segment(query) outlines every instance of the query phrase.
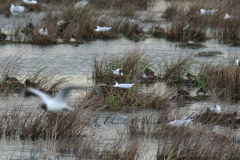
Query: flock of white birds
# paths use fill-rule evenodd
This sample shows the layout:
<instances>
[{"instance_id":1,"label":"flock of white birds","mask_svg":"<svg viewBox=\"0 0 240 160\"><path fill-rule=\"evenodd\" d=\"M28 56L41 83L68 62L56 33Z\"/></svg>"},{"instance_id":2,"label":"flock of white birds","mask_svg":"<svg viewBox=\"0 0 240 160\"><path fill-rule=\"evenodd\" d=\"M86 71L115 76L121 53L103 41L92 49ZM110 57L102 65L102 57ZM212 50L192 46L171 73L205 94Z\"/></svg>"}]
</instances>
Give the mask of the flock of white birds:
<instances>
[{"instance_id":1,"label":"flock of white birds","mask_svg":"<svg viewBox=\"0 0 240 160\"><path fill-rule=\"evenodd\" d=\"M11 3L10 11L12 15L17 15L21 14L26 11L28 10L23 6L15 6L12 4ZM103 32L108 31L112 28L110 27L104 27L96 26L98 27L94 30L98 32ZM76 3L75 8L82 8L87 4L88 4L87 0L83 0L83 1ZM39 34L44 36L48 35L48 30L46 28L42 28L39 30ZM37 4L37 1L35 0L21 0L26 4ZM61 20L56 24L58 25L62 25L66 22L62 20Z\"/></svg>"}]
</instances>

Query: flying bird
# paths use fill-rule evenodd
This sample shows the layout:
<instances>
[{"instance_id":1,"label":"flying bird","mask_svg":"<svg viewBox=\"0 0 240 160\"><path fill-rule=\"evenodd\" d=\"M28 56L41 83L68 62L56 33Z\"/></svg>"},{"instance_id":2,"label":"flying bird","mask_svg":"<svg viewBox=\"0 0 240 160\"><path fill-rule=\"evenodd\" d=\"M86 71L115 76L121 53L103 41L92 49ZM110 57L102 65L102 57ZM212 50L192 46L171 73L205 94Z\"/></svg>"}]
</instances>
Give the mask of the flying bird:
<instances>
[{"instance_id":1,"label":"flying bird","mask_svg":"<svg viewBox=\"0 0 240 160\"><path fill-rule=\"evenodd\" d=\"M70 92L74 89L85 89L85 87L77 86L65 86L67 87L63 87L56 96L56 97L53 98L48 95L45 93L41 91L30 87L26 89L24 94L27 94L29 92L33 93L39 96L43 99L44 103L44 104L40 107L46 111L51 112L57 112L65 110L70 110L70 111L74 110L73 108L67 105L67 98Z\"/></svg>"}]
</instances>

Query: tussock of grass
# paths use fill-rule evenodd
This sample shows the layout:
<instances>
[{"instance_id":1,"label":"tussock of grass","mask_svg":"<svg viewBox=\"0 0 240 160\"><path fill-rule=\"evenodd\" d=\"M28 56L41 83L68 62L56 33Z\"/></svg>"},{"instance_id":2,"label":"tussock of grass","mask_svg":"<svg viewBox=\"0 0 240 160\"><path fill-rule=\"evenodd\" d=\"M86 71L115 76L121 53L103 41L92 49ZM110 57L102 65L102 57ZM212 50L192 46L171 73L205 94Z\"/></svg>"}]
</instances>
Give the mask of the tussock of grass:
<instances>
[{"instance_id":1,"label":"tussock of grass","mask_svg":"<svg viewBox=\"0 0 240 160\"><path fill-rule=\"evenodd\" d=\"M159 109L163 110L171 106L171 104L169 100L171 95L167 93L162 93L158 91L155 90L148 94L145 94L139 91L136 91L133 85L133 89L116 88L114 87L106 86L102 86L98 88L96 88L85 97L87 99L94 99L95 103L97 103L99 107L105 107L106 109L115 110L119 110L124 109L131 110L135 108L150 108Z\"/></svg>"},{"instance_id":2,"label":"tussock of grass","mask_svg":"<svg viewBox=\"0 0 240 160\"><path fill-rule=\"evenodd\" d=\"M0 73L2 76L0 87L0 91L5 94L8 95L8 94L13 92L17 93L21 93L24 88L24 83L26 79L30 79L31 82L34 82L38 84L38 89L39 89L50 94L52 94L59 89L59 88L62 84L66 83L68 79L66 78L57 78L59 73L59 70L54 69L47 71L44 70L48 67L42 68L35 66L29 70L28 68L27 71L28 73L22 71L24 67L22 64L23 64L24 57L25 52L20 52L18 53L10 56L0 64ZM17 82L10 80L6 77L15 78L18 80ZM32 72L38 67L38 70L33 73Z\"/></svg>"},{"instance_id":3,"label":"tussock of grass","mask_svg":"<svg viewBox=\"0 0 240 160\"><path fill-rule=\"evenodd\" d=\"M205 112L196 116L195 119L197 121L203 122L205 124L212 124L226 126L233 126L233 127L238 124L240 124L240 119L236 119L233 117L227 117L227 115L228 113L217 114L214 112L208 111L210 112L205 111Z\"/></svg>"},{"instance_id":4,"label":"tussock of grass","mask_svg":"<svg viewBox=\"0 0 240 160\"><path fill-rule=\"evenodd\" d=\"M43 110L39 110L34 107L38 106L34 106L30 111L24 111L22 107L16 107L8 113L7 112L2 115L0 122L2 129L2 134L8 137L14 137L18 136L22 139L29 138L33 139L44 138L63 138L78 137L83 136L84 131L87 126L91 124L93 119L97 118L97 116L89 116L95 113L94 112L83 110L80 107L73 112L53 114L44 112Z\"/></svg>"},{"instance_id":5,"label":"tussock of grass","mask_svg":"<svg viewBox=\"0 0 240 160\"><path fill-rule=\"evenodd\" d=\"M38 2L37 4L27 4L22 2L20 5L25 7L28 11L42 11L43 9L42 4Z\"/></svg>"},{"instance_id":6,"label":"tussock of grass","mask_svg":"<svg viewBox=\"0 0 240 160\"><path fill-rule=\"evenodd\" d=\"M239 73L240 75L240 70L238 66L234 66L234 64L232 63L227 64L222 62L218 62L220 63L214 65L211 63L203 64L201 68L200 75L200 79L206 83L208 88L212 89L216 89L215 91L218 96L224 98L230 98L234 100L239 100L240 98L240 89L239 91L240 85L239 87L240 78Z\"/></svg>"},{"instance_id":7,"label":"tussock of grass","mask_svg":"<svg viewBox=\"0 0 240 160\"><path fill-rule=\"evenodd\" d=\"M96 79L107 78L108 76L110 82L114 81L113 77L111 73L111 70L118 68L122 68L124 77L123 78L130 80L128 81L135 80L136 80L141 77L143 73L145 68L151 64L149 64L150 60L150 56L145 53L147 52L141 51L140 52L140 48L135 48L137 49L130 50L125 53L122 57L118 56L117 56L110 58L103 57L100 61L95 56L93 59L93 68L92 77Z\"/></svg>"},{"instance_id":8,"label":"tussock of grass","mask_svg":"<svg viewBox=\"0 0 240 160\"><path fill-rule=\"evenodd\" d=\"M193 59L193 55L191 54L183 58L179 57L177 61L177 62L172 61L171 64L167 64L163 65L162 71L165 72L162 75L162 79L165 80L170 81L172 83L177 83L181 82L181 81L186 74L188 72Z\"/></svg>"}]
</instances>

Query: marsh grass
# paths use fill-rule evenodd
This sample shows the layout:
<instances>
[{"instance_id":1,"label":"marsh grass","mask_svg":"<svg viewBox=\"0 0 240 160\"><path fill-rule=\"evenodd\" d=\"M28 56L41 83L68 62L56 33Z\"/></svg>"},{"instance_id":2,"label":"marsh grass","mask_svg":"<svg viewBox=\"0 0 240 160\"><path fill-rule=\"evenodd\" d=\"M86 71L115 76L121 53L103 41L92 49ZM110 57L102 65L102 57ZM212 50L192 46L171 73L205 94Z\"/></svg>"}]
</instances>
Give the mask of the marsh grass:
<instances>
[{"instance_id":1,"label":"marsh grass","mask_svg":"<svg viewBox=\"0 0 240 160\"><path fill-rule=\"evenodd\" d=\"M218 64L213 64L213 62L211 62L202 65L199 75L201 75L199 78L206 83L208 88L211 89L216 89L215 92L218 93L218 96L224 99L229 98L233 100L239 100L240 98L240 94L239 85L240 77L239 79L240 70L238 66L235 66L233 62L228 63L220 62L216 63Z\"/></svg>"},{"instance_id":2,"label":"marsh grass","mask_svg":"<svg viewBox=\"0 0 240 160\"><path fill-rule=\"evenodd\" d=\"M171 111L165 112L165 111L160 115L156 115L156 113L149 114L145 114L141 116L137 116L133 114L130 118L129 123L127 123L128 133L129 134L134 137L146 137L156 138L158 141L158 146L156 158L160 160L166 159L171 156L171 159L178 159L176 160L185 159L208 159L213 157L217 159L226 158L230 157L236 159L237 157L235 153L239 154L239 147L238 149L239 140L235 138L233 134L227 132L226 134L218 134L211 129L206 126L195 126L196 124L194 122L194 126L190 125L186 127L173 127L168 125L169 120L168 116ZM229 149L231 150L229 153Z\"/></svg>"},{"instance_id":3,"label":"marsh grass","mask_svg":"<svg viewBox=\"0 0 240 160\"><path fill-rule=\"evenodd\" d=\"M37 4L27 4L23 2L22 1L20 5L25 7L28 11L42 11L43 9L42 4L38 2Z\"/></svg>"},{"instance_id":4,"label":"marsh grass","mask_svg":"<svg viewBox=\"0 0 240 160\"><path fill-rule=\"evenodd\" d=\"M98 88L93 89L92 91L88 93L84 99L88 99L89 100L94 99L94 101L96 101L91 103L96 103L96 106L111 110L131 110L135 108L151 108L159 110L165 110L165 109L170 107L170 109L172 105L169 100L172 95L171 93L167 92L166 93L159 91L156 89L151 92L147 94L143 93L140 91L136 90L134 86L138 84L136 83L131 89L127 89L108 86L101 86Z\"/></svg>"},{"instance_id":5,"label":"marsh grass","mask_svg":"<svg viewBox=\"0 0 240 160\"><path fill-rule=\"evenodd\" d=\"M183 79L183 78L189 71L189 69L193 62L193 55L191 54L187 56L182 58L183 57L180 57L176 60L178 61L171 61L171 63L165 62L165 64L161 65L161 70L162 80L168 81L170 83L180 83Z\"/></svg>"},{"instance_id":6,"label":"marsh grass","mask_svg":"<svg viewBox=\"0 0 240 160\"><path fill-rule=\"evenodd\" d=\"M145 9L147 8L147 4L152 1L145 0L141 1L135 0L123 0L125 1L115 0L110 1L104 0L89 0L92 4L97 6L98 7L106 9L120 9L133 8L134 10L139 9ZM126 6L131 6L129 7Z\"/></svg>"},{"instance_id":7,"label":"marsh grass","mask_svg":"<svg viewBox=\"0 0 240 160\"><path fill-rule=\"evenodd\" d=\"M13 4L17 1L15 0L1 0L0 3L0 13L1 13L7 16L10 16L11 14L10 10L11 4Z\"/></svg>"},{"instance_id":8,"label":"marsh grass","mask_svg":"<svg viewBox=\"0 0 240 160\"><path fill-rule=\"evenodd\" d=\"M34 82L38 84L38 89L39 89L50 94L52 94L59 89L59 87L68 81L68 78L59 78L58 76L60 72L60 69L54 69L46 71L47 67L42 67L42 68L37 65L36 65L24 72L23 70L26 70L23 64L24 64L24 59L26 55L26 52L22 51L20 52L10 56L3 61L1 62L0 67L1 73L0 71L1 77L0 91L4 94L2 95L8 95L8 94L13 92L17 93L21 93L24 88L24 83L26 79L30 79L31 82ZM18 81L12 80L10 79L15 77Z\"/></svg>"},{"instance_id":9,"label":"marsh grass","mask_svg":"<svg viewBox=\"0 0 240 160\"><path fill-rule=\"evenodd\" d=\"M14 137L18 136L22 139L30 138L33 140L40 138L50 138L50 139L54 138L59 139L84 136L86 127L88 126L97 119L98 119L98 115L95 111L91 111L91 109L87 109L83 110L83 108L78 106L74 112L63 113L48 113L36 108L39 106L34 106L30 109L24 109L21 105L15 107L10 111L4 112L0 122L2 128L1 133L8 137Z\"/></svg>"},{"instance_id":10,"label":"marsh grass","mask_svg":"<svg viewBox=\"0 0 240 160\"><path fill-rule=\"evenodd\" d=\"M240 120L237 118L231 117L227 117L227 116L229 113L216 114L215 112L207 111L203 112L205 113L200 114L195 117L195 121L199 121L205 124L211 124L225 126L236 127L236 125L240 124Z\"/></svg>"},{"instance_id":11,"label":"marsh grass","mask_svg":"<svg viewBox=\"0 0 240 160\"><path fill-rule=\"evenodd\" d=\"M103 54L102 59L98 60L98 57L95 56L93 59L93 68L92 77L95 79L107 78L107 76L109 76L109 80L110 84L114 80L110 73L112 69L113 70L118 68L122 68L123 72L123 75L128 77L122 77L124 78L130 82L130 81L140 79L146 67L151 67L150 60L151 57L144 51L141 51L140 48L136 48L131 50L126 51L126 52L123 56L117 55L111 58L106 58Z\"/></svg>"}]
</instances>

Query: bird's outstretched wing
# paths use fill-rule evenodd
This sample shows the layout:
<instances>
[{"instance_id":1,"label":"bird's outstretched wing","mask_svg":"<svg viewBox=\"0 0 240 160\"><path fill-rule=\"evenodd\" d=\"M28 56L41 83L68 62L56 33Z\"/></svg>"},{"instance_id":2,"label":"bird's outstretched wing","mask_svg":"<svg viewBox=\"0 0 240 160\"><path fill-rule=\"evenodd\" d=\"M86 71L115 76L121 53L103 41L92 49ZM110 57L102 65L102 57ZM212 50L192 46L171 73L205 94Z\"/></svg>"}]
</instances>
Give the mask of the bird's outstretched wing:
<instances>
[{"instance_id":1,"label":"bird's outstretched wing","mask_svg":"<svg viewBox=\"0 0 240 160\"><path fill-rule=\"evenodd\" d=\"M55 98L57 101L62 102L66 102L68 96L71 91L71 90L76 89L86 89L86 87L82 86L65 86L67 87L63 87L59 92Z\"/></svg>"},{"instance_id":2,"label":"bird's outstretched wing","mask_svg":"<svg viewBox=\"0 0 240 160\"><path fill-rule=\"evenodd\" d=\"M30 87L26 89L25 92L26 93L27 92L31 92L39 96L43 99L44 102L49 99L50 99L52 98L43 92L39 90L38 90Z\"/></svg>"}]
</instances>

